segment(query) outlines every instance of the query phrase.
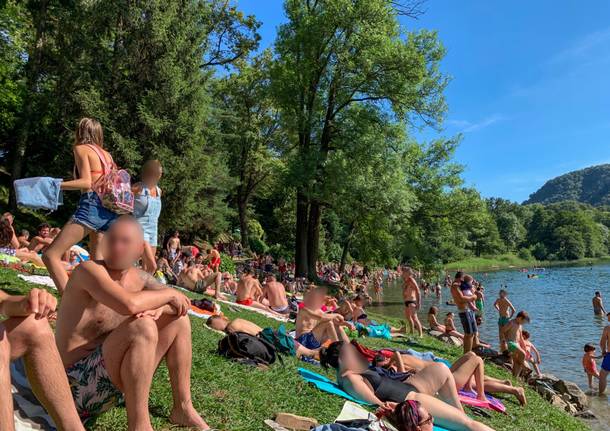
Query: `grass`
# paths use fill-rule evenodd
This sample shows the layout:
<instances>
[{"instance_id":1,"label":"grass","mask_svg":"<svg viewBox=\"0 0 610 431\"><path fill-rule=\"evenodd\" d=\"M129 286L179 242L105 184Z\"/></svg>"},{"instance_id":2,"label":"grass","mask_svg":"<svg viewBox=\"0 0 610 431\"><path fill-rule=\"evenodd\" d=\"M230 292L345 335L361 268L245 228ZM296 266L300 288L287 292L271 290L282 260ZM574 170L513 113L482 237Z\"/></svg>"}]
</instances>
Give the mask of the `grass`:
<instances>
[{"instance_id":1,"label":"grass","mask_svg":"<svg viewBox=\"0 0 610 431\"><path fill-rule=\"evenodd\" d=\"M265 430L264 419L272 418L277 412L288 412L315 418L321 423L331 423L339 413L344 400L324 393L303 382L296 372L296 367L304 367L334 377L320 368L300 362L293 358L285 358L284 365L276 363L268 371L262 371L230 362L219 357L214 352L221 335L206 329L203 320L192 317L193 360L192 375L192 394L195 407L201 411L208 422L214 428L231 431L252 431ZM482 420L498 431L527 430L555 430L572 431L589 429L584 423L551 406L534 392L527 388L528 406L522 409L513 397L502 397L509 415L491 412L492 418ZM163 364L156 372L149 402L153 425L156 430L174 429L167 420L171 403L171 395L167 370ZM126 413L122 406L104 413L87 427L92 430L113 431L126 429ZM427 336L408 346L420 350L430 350L443 357L453 360L460 356L460 350ZM19 279L13 271L0 268L0 288L12 294L24 293L34 286ZM373 339L362 339L363 344L373 348L386 347L407 348L405 341L392 341ZM278 326L279 322L264 317L255 313L240 311L239 316L253 321L261 326ZM511 378L507 372L490 364L486 368L488 375L504 379ZM233 318L238 314L223 306L223 310L228 317ZM396 325L400 322L385 319Z\"/></svg>"},{"instance_id":2,"label":"grass","mask_svg":"<svg viewBox=\"0 0 610 431\"><path fill-rule=\"evenodd\" d=\"M597 258L586 258L570 261L545 261L529 260L523 259L513 254L508 253L495 256L473 257L469 257L453 262L448 263L444 265L445 270L489 271L496 270L514 268L549 267L563 266L588 265L603 261L608 260L608 256Z\"/></svg>"}]
</instances>

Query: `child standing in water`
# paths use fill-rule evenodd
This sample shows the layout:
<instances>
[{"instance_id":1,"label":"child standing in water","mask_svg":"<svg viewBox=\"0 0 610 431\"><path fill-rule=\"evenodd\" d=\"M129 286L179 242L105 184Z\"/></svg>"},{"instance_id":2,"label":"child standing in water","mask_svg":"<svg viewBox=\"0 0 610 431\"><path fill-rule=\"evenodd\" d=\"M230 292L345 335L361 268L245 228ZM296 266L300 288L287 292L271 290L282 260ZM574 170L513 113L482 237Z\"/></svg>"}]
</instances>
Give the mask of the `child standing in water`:
<instances>
[{"instance_id":1,"label":"child standing in water","mask_svg":"<svg viewBox=\"0 0 610 431\"><path fill-rule=\"evenodd\" d=\"M593 390L593 376L599 380L599 373L597 369L595 351L596 349L594 345L589 343L584 346L584 354L582 358L582 365L585 373L586 373L588 381L588 386L590 390Z\"/></svg>"}]
</instances>

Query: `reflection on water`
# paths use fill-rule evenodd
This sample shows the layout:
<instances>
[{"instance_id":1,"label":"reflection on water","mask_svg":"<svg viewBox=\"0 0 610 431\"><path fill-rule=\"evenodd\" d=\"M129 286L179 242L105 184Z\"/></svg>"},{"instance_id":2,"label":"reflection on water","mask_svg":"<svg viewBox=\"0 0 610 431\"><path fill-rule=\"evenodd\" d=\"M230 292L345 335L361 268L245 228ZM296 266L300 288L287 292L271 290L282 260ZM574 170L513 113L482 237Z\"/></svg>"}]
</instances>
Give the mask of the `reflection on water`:
<instances>
[{"instance_id":1,"label":"reflection on water","mask_svg":"<svg viewBox=\"0 0 610 431\"><path fill-rule=\"evenodd\" d=\"M594 316L592 310L591 300L596 290L602 291L606 308L610 308L610 264L604 264L591 267L572 267L547 269L536 279L528 279L525 274L515 270L473 274L485 285L486 305L484 312L484 323L480 329L482 338L497 348L498 341L497 314L493 304L501 287L506 285L509 292L509 298L517 310L527 310L532 318L531 323L525 327L532 335L532 340L541 353L543 362L541 366L542 370L578 384L586 391L588 385L581 364L584 343L592 343L598 347L603 327L607 324L606 319ZM404 311L400 283L385 286L384 293L384 304L370 306L370 310L394 317L404 317ZM421 322L427 327L426 313L430 305L438 305L441 311L438 321L444 320L444 312L451 311L456 312L456 307L445 304L450 298L449 290L443 288L442 297L438 299L432 294L424 299L420 315ZM591 410L600 418L600 422L592 427L598 430L610 431L610 407L607 398L592 397ZM459 319L455 324L460 328ZM598 369L602 362L598 360Z\"/></svg>"}]
</instances>

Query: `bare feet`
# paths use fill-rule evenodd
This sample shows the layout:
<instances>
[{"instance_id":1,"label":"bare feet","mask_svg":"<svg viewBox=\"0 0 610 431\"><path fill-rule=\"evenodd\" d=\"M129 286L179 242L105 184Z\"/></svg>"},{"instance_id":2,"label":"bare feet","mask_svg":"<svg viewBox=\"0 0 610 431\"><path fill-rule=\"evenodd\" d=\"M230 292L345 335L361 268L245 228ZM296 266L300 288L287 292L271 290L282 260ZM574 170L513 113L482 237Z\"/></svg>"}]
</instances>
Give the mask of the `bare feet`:
<instances>
[{"instance_id":1,"label":"bare feet","mask_svg":"<svg viewBox=\"0 0 610 431\"><path fill-rule=\"evenodd\" d=\"M179 407L175 407L173 408L169 419L172 424L193 428L204 431L211 429L208 425L198 413L190 403L189 406L185 408Z\"/></svg>"},{"instance_id":2,"label":"bare feet","mask_svg":"<svg viewBox=\"0 0 610 431\"><path fill-rule=\"evenodd\" d=\"M522 406L525 406L527 403L527 398L526 400L525 392L523 388L515 388L515 395Z\"/></svg>"}]
</instances>

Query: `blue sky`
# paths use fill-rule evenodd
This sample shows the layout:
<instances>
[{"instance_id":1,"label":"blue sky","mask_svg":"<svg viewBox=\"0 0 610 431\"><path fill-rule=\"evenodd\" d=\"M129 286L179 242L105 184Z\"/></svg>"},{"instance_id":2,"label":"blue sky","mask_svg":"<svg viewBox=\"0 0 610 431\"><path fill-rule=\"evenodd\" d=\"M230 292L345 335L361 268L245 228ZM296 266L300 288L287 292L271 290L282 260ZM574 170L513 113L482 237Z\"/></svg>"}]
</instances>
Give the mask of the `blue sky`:
<instances>
[{"instance_id":1,"label":"blue sky","mask_svg":"<svg viewBox=\"0 0 610 431\"><path fill-rule=\"evenodd\" d=\"M486 197L495 196L522 202L548 179L573 170L610 161L610 19L610 1L602 0L522 1L428 0L425 14L417 20L405 19L401 21L407 29L435 29L448 51L441 68L453 78L445 93L449 108L443 132L424 131L424 137L451 136L461 132L464 136L455 158L465 166L464 177L467 185L474 186ZM261 31L263 47L272 46L277 26L285 21L281 0L241 0L238 5L244 12L255 15L263 23Z\"/></svg>"}]
</instances>

